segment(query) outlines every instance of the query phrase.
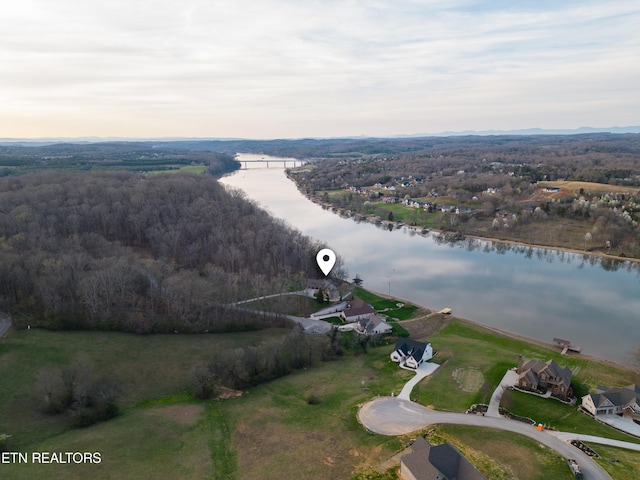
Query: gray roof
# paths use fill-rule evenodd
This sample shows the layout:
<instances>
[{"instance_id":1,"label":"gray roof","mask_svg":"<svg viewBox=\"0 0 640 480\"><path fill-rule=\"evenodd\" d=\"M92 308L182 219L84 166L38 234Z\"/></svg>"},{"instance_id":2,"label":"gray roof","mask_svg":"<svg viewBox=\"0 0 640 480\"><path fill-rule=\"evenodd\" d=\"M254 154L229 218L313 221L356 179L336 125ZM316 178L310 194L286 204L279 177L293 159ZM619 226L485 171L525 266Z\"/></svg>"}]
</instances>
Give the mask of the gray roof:
<instances>
[{"instance_id":1,"label":"gray roof","mask_svg":"<svg viewBox=\"0 0 640 480\"><path fill-rule=\"evenodd\" d=\"M417 341L407 338L399 338L396 343L395 350L401 351L405 356L409 356L413 357L417 361L421 361L423 356L426 348L429 344L428 342L421 342Z\"/></svg>"},{"instance_id":2,"label":"gray roof","mask_svg":"<svg viewBox=\"0 0 640 480\"><path fill-rule=\"evenodd\" d=\"M598 387L598 393L592 394L590 395L594 404L597 408L603 405L608 399L614 406L621 407L626 407L635 404L640 406L640 386L636 384L632 384L625 387Z\"/></svg>"},{"instance_id":3,"label":"gray roof","mask_svg":"<svg viewBox=\"0 0 640 480\"><path fill-rule=\"evenodd\" d=\"M442 476L447 480L487 480L454 446L448 443L435 446L431 446L423 437L419 437L412 446L413 453L402 457L401 461L417 480L433 480Z\"/></svg>"}]
</instances>

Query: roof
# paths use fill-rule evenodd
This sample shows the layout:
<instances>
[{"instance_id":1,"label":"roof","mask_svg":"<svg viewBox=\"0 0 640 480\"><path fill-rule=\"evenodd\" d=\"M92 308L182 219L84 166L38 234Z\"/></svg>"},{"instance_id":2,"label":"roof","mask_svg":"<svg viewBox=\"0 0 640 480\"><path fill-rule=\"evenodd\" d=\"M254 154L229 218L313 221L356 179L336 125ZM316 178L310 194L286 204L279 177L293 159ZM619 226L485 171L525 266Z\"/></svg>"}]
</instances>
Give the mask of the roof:
<instances>
[{"instance_id":1,"label":"roof","mask_svg":"<svg viewBox=\"0 0 640 480\"><path fill-rule=\"evenodd\" d=\"M345 317L353 317L357 316L370 314L375 313L375 309L372 306L360 299L356 299L349 302L346 308L343 313Z\"/></svg>"},{"instance_id":2,"label":"roof","mask_svg":"<svg viewBox=\"0 0 640 480\"><path fill-rule=\"evenodd\" d=\"M419 437L411 447L413 453L403 456L401 461L417 480L432 480L444 476L446 480L487 480L454 446L448 443L435 446L431 446L423 437Z\"/></svg>"},{"instance_id":3,"label":"roof","mask_svg":"<svg viewBox=\"0 0 640 480\"><path fill-rule=\"evenodd\" d=\"M429 343L416 341L409 338L399 338L396 343L395 348L396 351L400 351L406 356L410 356L419 361L422 359L425 350Z\"/></svg>"},{"instance_id":4,"label":"roof","mask_svg":"<svg viewBox=\"0 0 640 480\"><path fill-rule=\"evenodd\" d=\"M598 387L598 392L594 394L589 394L596 408L604 406L624 407L624 408L636 405L640 406L640 386L636 384L632 384L625 387Z\"/></svg>"},{"instance_id":5,"label":"roof","mask_svg":"<svg viewBox=\"0 0 640 480\"><path fill-rule=\"evenodd\" d=\"M553 359L546 362L542 362L534 359L529 359L523 363L519 369L520 373L520 378L526 377L529 382L537 384L539 380L532 382L531 372L538 377L543 373L545 373L552 379L557 379L556 382L564 384L568 388L570 388L572 372L568 367L562 367ZM553 381L549 383L554 383Z\"/></svg>"}]
</instances>

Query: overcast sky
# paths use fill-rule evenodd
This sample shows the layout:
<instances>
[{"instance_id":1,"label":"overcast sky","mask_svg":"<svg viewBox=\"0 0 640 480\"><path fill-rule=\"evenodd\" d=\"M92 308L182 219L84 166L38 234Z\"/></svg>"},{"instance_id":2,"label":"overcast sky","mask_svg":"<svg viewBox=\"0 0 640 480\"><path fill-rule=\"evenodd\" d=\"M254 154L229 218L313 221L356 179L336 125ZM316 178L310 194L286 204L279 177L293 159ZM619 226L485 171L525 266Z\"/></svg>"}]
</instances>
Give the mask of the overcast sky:
<instances>
[{"instance_id":1,"label":"overcast sky","mask_svg":"<svg viewBox=\"0 0 640 480\"><path fill-rule=\"evenodd\" d=\"M640 125L640 3L636 1L549 1L365 0L359 1L307 0L23 0L4 3L0 17L0 137L86 136L294 138L309 136L387 135L494 129L602 127Z\"/></svg>"}]
</instances>

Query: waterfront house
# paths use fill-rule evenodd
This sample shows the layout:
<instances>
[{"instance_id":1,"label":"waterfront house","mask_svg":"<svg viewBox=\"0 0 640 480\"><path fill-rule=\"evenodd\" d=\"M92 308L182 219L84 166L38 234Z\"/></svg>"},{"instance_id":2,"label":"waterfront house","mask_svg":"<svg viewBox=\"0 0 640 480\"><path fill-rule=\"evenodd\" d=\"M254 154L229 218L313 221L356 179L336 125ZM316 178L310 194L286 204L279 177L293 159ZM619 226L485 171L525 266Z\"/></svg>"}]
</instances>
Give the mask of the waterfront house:
<instances>
[{"instance_id":1,"label":"waterfront house","mask_svg":"<svg viewBox=\"0 0 640 480\"><path fill-rule=\"evenodd\" d=\"M543 362L533 359L524 361L520 355L517 371L518 377L517 386L522 389L532 391L550 391L552 395L565 400L569 398L573 395L573 391L571 387L571 381L572 371L567 367L563 367L559 365L553 360Z\"/></svg>"},{"instance_id":2,"label":"waterfront house","mask_svg":"<svg viewBox=\"0 0 640 480\"><path fill-rule=\"evenodd\" d=\"M428 342L421 342L406 338L401 338L397 340L394 350L391 354L390 357L392 361L400 364L400 366L406 367L412 369L417 369L419 365L425 361L427 361L433 357L433 350L431 344Z\"/></svg>"},{"instance_id":3,"label":"waterfront house","mask_svg":"<svg viewBox=\"0 0 640 480\"><path fill-rule=\"evenodd\" d=\"M369 304L360 299L355 299L349 302L348 301L346 308L341 312L341 316L346 323L354 322L362 319L366 319L373 314L375 314L375 309Z\"/></svg>"},{"instance_id":4,"label":"waterfront house","mask_svg":"<svg viewBox=\"0 0 640 480\"><path fill-rule=\"evenodd\" d=\"M640 386L636 384L632 384L625 387L614 387L598 386L595 393L583 396L581 405L583 409L595 416L607 414L616 414L631 418L640 421Z\"/></svg>"},{"instance_id":5,"label":"waterfront house","mask_svg":"<svg viewBox=\"0 0 640 480\"><path fill-rule=\"evenodd\" d=\"M356 323L356 329L360 334L369 335L379 335L391 333L392 329L391 325L386 322L386 317L378 314L371 314L368 318L359 320Z\"/></svg>"}]
</instances>

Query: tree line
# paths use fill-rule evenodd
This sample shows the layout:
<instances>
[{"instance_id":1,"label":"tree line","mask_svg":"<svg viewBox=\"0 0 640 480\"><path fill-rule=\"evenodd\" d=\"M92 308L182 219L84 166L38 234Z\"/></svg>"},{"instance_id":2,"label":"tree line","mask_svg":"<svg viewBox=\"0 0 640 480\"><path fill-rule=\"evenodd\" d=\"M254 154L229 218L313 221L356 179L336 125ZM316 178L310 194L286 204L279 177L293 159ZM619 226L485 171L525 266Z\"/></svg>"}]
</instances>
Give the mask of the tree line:
<instances>
[{"instance_id":1,"label":"tree line","mask_svg":"<svg viewBox=\"0 0 640 480\"><path fill-rule=\"evenodd\" d=\"M182 174L149 176L126 172L49 172L0 178L0 306L11 311L18 326L36 325L51 328L89 328L122 330L142 333L169 331L193 332L243 330L284 323L283 319L235 309L229 303L302 284L306 275L315 273L314 256L319 246L281 221L273 218L238 191L227 191L210 176Z\"/></svg>"}]
</instances>

